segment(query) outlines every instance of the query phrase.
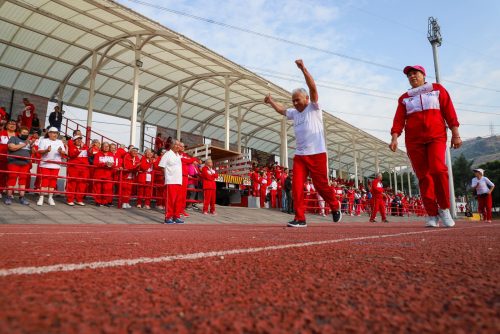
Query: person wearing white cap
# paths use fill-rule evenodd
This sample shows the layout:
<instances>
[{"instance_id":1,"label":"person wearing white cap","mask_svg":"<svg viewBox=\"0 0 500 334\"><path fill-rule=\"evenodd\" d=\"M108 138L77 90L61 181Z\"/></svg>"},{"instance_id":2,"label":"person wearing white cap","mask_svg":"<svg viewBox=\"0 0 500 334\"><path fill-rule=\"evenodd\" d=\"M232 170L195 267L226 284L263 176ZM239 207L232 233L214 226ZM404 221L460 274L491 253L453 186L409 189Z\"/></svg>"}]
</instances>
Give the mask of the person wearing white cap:
<instances>
[{"instance_id":1,"label":"person wearing white cap","mask_svg":"<svg viewBox=\"0 0 500 334\"><path fill-rule=\"evenodd\" d=\"M483 220L487 223L491 223L492 217L492 196L491 194L495 187L495 186L488 178L484 176L484 169L474 169L475 178L472 179L471 187L474 188L477 194L478 206L478 212L483 216Z\"/></svg>"},{"instance_id":2,"label":"person wearing white cap","mask_svg":"<svg viewBox=\"0 0 500 334\"><path fill-rule=\"evenodd\" d=\"M42 206L44 201L44 191L49 191L48 200L49 205L54 206L55 204L53 197L53 192L57 187L57 179L61 165L62 158L66 153L66 149L64 143L58 138L59 134L58 128L52 127L48 128L48 138L44 138L40 141L37 153L41 155L41 159L39 171L41 175L41 191L39 199L37 203L38 206Z\"/></svg>"},{"instance_id":3,"label":"person wearing white cap","mask_svg":"<svg viewBox=\"0 0 500 334\"><path fill-rule=\"evenodd\" d=\"M447 228L455 225L450 213L449 177L447 167L445 163L445 154L447 142L447 136L446 125L452 131L451 147L456 149L462 145L458 129L459 123L451 98L445 88L437 83L426 83L425 78L425 70L421 65L405 66L403 72L407 77L412 88L402 95L398 101L398 105L391 130L391 142L389 147L394 153L398 146L398 138L404 130L406 131L405 140L406 149L414 170L419 181L419 186L424 206L428 215L426 227L437 227L440 218Z\"/></svg>"}]
</instances>

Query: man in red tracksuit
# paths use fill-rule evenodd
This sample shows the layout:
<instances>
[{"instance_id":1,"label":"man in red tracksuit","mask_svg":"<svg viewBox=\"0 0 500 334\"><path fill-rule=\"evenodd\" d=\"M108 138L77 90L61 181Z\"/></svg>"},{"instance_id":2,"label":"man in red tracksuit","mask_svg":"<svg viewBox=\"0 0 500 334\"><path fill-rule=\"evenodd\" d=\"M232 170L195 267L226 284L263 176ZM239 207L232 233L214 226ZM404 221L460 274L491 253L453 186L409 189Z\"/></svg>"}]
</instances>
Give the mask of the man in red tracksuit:
<instances>
[{"instance_id":1,"label":"man in red tracksuit","mask_svg":"<svg viewBox=\"0 0 500 334\"><path fill-rule=\"evenodd\" d=\"M277 112L293 121L296 139L296 148L293 163L293 198L296 210L294 219L288 223L288 227L303 227L307 226L305 216L305 208L303 186L309 174L311 176L314 186L320 195L331 208L334 222L340 222L342 215L338 203L331 188L328 183L327 159L322 111L318 103L318 92L313 78L306 68L301 60L297 60L296 65L302 71L309 90L309 94L304 88L296 89L292 92L292 102L295 108L287 109L274 101L269 93L266 97L264 101L272 106Z\"/></svg>"},{"instance_id":2,"label":"man in red tracksuit","mask_svg":"<svg viewBox=\"0 0 500 334\"><path fill-rule=\"evenodd\" d=\"M376 178L372 182L371 188L372 198L372 210L370 218L370 222L376 223L376 220L375 220L377 212L380 212L382 219L383 223L388 223L388 220L386 218L386 211L384 190L382 182L382 174L378 173Z\"/></svg>"},{"instance_id":3,"label":"man in red tracksuit","mask_svg":"<svg viewBox=\"0 0 500 334\"><path fill-rule=\"evenodd\" d=\"M419 65L405 67L403 71L413 88L399 97L398 104L391 131L392 140L389 146L392 151L396 151L398 144L398 138L404 129L406 131L405 140L406 149L414 170L419 181L419 186L424 206L429 216L426 223L426 227L437 227L440 218L446 227L451 227L455 225L449 211L450 205L449 180L448 170L445 161L445 153L447 142L446 125L450 128L452 133L451 148L459 148L462 144L458 130L459 124L453 104L449 95L445 88L439 84L425 82L425 69Z\"/></svg>"},{"instance_id":4,"label":"man in red tracksuit","mask_svg":"<svg viewBox=\"0 0 500 334\"><path fill-rule=\"evenodd\" d=\"M209 213L215 215L216 188L216 184L215 180L218 178L218 174L216 172L213 168L213 163L211 159L207 159L204 166L201 171L201 175L203 182L204 199L203 208L203 214L207 214Z\"/></svg>"},{"instance_id":5,"label":"man in red tracksuit","mask_svg":"<svg viewBox=\"0 0 500 334\"><path fill-rule=\"evenodd\" d=\"M24 126L29 127L27 128L31 129L33 118L34 120L35 106L26 98L24 98L23 101L25 108L22 113L21 118L21 125Z\"/></svg>"}]
</instances>

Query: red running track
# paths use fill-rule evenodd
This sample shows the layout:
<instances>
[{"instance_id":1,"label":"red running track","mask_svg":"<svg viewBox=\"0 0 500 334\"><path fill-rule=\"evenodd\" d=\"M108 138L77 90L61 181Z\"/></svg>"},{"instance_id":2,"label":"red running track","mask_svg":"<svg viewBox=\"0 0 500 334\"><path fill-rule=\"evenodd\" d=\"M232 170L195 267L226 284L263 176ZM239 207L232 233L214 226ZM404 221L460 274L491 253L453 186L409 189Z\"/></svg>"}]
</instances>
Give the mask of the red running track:
<instances>
[{"instance_id":1,"label":"red running track","mask_svg":"<svg viewBox=\"0 0 500 334\"><path fill-rule=\"evenodd\" d=\"M461 222L453 229L427 229L406 224L316 224L304 229L292 229L274 225L83 225L49 226L18 225L0 226L0 333L34 333L133 332L226 333L231 332L290 333L367 332L499 333L500 329L499 251L500 223L488 225Z\"/></svg>"}]
</instances>

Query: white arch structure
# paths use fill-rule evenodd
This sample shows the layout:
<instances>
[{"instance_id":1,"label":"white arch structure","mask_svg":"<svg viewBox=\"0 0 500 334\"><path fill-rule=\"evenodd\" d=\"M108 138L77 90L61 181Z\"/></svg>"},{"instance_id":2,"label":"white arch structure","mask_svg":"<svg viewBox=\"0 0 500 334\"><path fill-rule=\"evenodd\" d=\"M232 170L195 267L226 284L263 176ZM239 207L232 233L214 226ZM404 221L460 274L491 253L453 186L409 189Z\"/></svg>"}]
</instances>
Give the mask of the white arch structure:
<instances>
[{"instance_id":1,"label":"white arch structure","mask_svg":"<svg viewBox=\"0 0 500 334\"><path fill-rule=\"evenodd\" d=\"M143 136L145 123L175 129L179 139L182 133L193 133L223 141L227 150L231 144L236 144L239 151L244 146L279 155L284 165L288 165L288 154L294 152L294 137L290 124L262 101L268 92L287 105L291 99L291 93L199 44L111 0L56 0L52 1L30 0L0 0L0 86L57 100L67 105L87 109L88 129L92 126L92 113L96 112L131 119L130 142L136 143L136 122L140 123ZM386 143L326 112L324 116L327 146L329 150L329 163L332 168L345 170L345 166L352 166L349 172L358 177L392 169L396 166L409 166L405 152L390 153Z\"/></svg>"}]
</instances>

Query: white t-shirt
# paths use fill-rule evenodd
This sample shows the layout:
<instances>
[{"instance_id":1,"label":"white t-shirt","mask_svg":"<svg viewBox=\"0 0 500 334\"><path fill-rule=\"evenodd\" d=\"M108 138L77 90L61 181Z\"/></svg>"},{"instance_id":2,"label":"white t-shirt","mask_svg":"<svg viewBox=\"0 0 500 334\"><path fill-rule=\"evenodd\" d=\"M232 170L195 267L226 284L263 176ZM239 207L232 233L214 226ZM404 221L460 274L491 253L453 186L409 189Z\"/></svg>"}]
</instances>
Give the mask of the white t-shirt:
<instances>
[{"instance_id":1,"label":"white t-shirt","mask_svg":"<svg viewBox=\"0 0 500 334\"><path fill-rule=\"evenodd\" d=\"M165 184L177 184L182 185L182 165L181 156L169 149L162 157L159 164L160 167L164 168Z\"/></svg>"},{"instance_id":2,"label":"white t-shirt","mask_svg":"<svg viewBox=\"0 0 500 334\"><path fill-rule=\"evenodd\" d=\"M485 194L489 192L489 190L488 186L491 187L495 186L494 185L488 178L483 176L480 180L476 177L472 179L472 185L471 183L472 188L476 188L477 184L478 185L480 186L476 189L478 195Z\"/></svg>"},{"instance_id":3,"label":"white t-shirt","mask_svg":"<svg viewBox=\"0 0 500 334\"><path fill-rule=\"evenodd\" d=\"M293 108L287 109L286 114L288 120L293 120L296 139L296 148L295 155L310 155L327 152L326 151L322 112L318 103L309 103L303 111L301 112Z\"/></svg>"},{"instance_id":4,"label":"white t-shirt","mask_svg":"<svg viewBox=\"0 0 500 334\"><path fill-rule=\"evenodd\" d=\"M58 150L60 147L65 152L66 150L64 145L61 140L57 139L53 141L48 138L44 138L40 140L39 146L38 150L46 150L50 145L51 151L47 153L42 155L41 160L40 167L51 169L60 169L61 165L60 164L47 162L45 161L53 161L60 162L62 161L62 157Z\"/></svg>"}]
</instances>

